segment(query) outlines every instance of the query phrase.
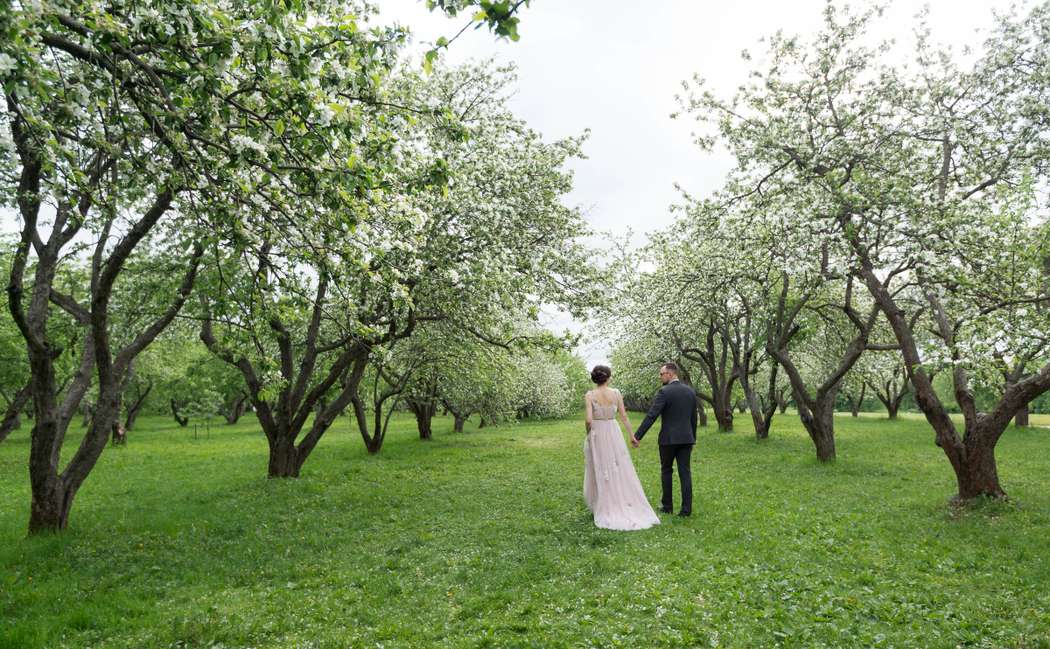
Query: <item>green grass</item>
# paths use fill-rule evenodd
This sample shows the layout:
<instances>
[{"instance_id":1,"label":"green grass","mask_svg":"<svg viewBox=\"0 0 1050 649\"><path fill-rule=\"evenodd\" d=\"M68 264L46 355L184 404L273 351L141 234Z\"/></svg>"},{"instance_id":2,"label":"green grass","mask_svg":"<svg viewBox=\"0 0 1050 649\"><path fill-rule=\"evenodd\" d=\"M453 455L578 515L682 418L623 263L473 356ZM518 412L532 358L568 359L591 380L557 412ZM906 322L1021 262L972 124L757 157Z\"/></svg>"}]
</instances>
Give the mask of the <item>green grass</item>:
<instances>
[{"instance_id":1,"label":"green grass","mask_svg":"<svg viewBox=\"0 0 1050 649\"><path fill-rule=\"evenodd\" d=\"M691 520L665 516L663 525L636 533L595 530L582 500L582 425L577 421L526 424L453 435L450 420L438 421L433 442L419 442L408 418L396 419L382 455L370 458L343 419L323 440L298 481L265 480L265 443L250 417L236 427L217 426L206 439L159 419L143 419L126 449L108 449L78 497L67 535L25 539L28 496L26 428L0 446L0 649L191 647L318 648L367 647L1050 647L1050 430L1010 429L998 447L1001 478L1013 501L954 511L947 505L955 484L948 464L922 420L839 419L838 462L820 467L796 419L775 419L772 440L754 443L741 416L737 433L702 432L694 459L696 502ZM659 500L656 441L648 438L633 456L651 502Z\"/></svg>"}]
</instances>

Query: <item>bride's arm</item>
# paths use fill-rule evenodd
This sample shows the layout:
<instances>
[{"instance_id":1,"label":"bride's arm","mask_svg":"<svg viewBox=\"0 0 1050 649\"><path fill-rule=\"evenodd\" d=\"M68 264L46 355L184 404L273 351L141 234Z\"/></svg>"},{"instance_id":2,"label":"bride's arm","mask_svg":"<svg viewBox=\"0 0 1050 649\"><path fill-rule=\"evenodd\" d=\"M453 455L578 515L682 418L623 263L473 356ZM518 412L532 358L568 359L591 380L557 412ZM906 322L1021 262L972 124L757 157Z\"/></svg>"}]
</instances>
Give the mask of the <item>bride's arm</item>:
<instances>
[{"instance_id":1,"label":"bride's arm","mask_svg":"<svg viewBox=\"0 0 1050 649\"><path fill-rule=\"evenodd\" d=\"M593 419L592 407L591 403L590 394L589 392L585 394L585 423L586 433L589 434L591 430Z\"/></svg>"},{"instance_id":2,"label":"bride's arm","mask_svg":"<svg viewBox=\"0 0 1050 649\"><path fill-rule=\"evenodd\" d=\"M622 423L629 436L633 436L633 432L625 407L624 401L621 393L617 392L618 402L618 410L620 417Z\"/></svg>"}]
</instances>

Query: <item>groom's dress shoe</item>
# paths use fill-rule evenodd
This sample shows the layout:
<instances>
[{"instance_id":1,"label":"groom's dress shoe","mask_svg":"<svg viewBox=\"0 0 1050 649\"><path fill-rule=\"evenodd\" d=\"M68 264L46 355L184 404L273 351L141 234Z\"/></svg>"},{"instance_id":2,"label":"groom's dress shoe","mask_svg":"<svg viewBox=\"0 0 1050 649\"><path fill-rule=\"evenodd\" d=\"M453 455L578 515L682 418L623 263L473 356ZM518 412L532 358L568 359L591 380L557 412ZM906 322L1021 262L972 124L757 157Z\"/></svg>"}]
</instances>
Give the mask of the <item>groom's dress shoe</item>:
<instances>
[{"instance_id":1,"label":"groom's dress shoe","mask_svg":"<svg viewBox=\"0 0 1050 649\"><path fill-rule=\"evenodd\" d=\"M687 517L691 516L691 512L689 511L680 511L677 516L683 517Z\"/></svg>"},{"instance_id":2,"label":"groom's dress shoe","mask_svg":"<svg viewBox=\"0 0 1050 649\"><path fill-rule=\"evenodd\" d=\"M662 513L671 514L673 513L673 510L669 508L663 508L663 506L660 510Z\"/></svg>"}]
</instances>

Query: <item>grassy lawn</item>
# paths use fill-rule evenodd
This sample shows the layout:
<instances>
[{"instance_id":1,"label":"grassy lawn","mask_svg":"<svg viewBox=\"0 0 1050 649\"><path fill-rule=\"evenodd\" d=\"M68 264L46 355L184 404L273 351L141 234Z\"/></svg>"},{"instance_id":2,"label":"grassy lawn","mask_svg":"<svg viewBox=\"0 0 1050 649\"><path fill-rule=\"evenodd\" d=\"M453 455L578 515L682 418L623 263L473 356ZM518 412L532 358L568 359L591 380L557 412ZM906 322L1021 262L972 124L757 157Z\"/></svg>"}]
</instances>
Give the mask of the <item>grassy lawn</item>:
<instances>
[{"instance_id":1,"label":"grassy lawn","mask_svg":"<svg viewBox=\"0 0 1050 649\"><path fill-rule=\"evenodd\" d=\"M381 456L370 458L343 419L321 443L298 481L265 480L265 443L250 417L235 427L219 426L200 439L162 419L143 419L126 449L109 449L76 500L68 535L26 540L28 439L25 427L0 446L0 649L191 647L233 648L452 647L1050 647L1050 430L1010 429L999 446L1000 476L1013 501L955 512L946 504L955 484L948 464L921 419L839 418L838 463L820 467L797 419L780 417L767 444L753 442L743 416L737 433L702 432L694 459L694 518L663 517L663 525L636 533L595 530L582 500L582 425L577 421L534 423L453 434L450 420L438 421L433 442L419 442L409 417L397 419ZM655 438L632 454L651 503L660 498Z\"/></svg>"}]
</instances>

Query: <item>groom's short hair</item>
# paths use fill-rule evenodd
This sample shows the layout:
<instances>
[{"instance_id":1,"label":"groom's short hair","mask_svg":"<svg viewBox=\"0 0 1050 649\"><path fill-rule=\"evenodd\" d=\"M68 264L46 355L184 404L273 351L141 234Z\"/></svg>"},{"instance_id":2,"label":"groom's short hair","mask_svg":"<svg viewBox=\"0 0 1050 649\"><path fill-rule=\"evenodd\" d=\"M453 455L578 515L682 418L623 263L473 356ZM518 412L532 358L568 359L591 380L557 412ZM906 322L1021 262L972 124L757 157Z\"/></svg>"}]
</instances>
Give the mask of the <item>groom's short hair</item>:
<instances>
[{"instance_id":1,"label":"groom's short hair","mask_svg":"<svg viewBox=\"0 0 1050 649\"><path fill-rule=\"evenodd\" d=\"M679 371L679 368L677 364L673 362L667 362L662 365L663 369L667 370L669 372L673 373L677 375Z\"/></svg>"}]
</instances>

